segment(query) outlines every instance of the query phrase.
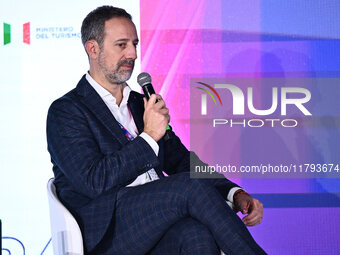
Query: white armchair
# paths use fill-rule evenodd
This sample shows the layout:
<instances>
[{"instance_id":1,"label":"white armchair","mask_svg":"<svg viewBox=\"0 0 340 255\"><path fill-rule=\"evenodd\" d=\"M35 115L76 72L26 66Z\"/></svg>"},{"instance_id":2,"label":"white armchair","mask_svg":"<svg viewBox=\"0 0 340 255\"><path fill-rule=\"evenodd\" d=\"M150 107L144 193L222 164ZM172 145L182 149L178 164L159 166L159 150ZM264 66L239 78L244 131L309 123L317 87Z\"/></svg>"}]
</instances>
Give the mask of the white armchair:
<instances>
[{"instance_id":1,"label":"white armchair","mask_svg":"<svg viewBox=\"0 0 340 255\"><path fill-rule=\"evenodd\" d=\"M55 178L51 178L48 182L47 186L47 190L49 203L50 214L50 218L52 237L53 250L55 255L84 255L83 241L81 232L79 227L76 221L72 215L60 201L57 196L56 189L53 183Z\"/></svg>"}]
</instances>

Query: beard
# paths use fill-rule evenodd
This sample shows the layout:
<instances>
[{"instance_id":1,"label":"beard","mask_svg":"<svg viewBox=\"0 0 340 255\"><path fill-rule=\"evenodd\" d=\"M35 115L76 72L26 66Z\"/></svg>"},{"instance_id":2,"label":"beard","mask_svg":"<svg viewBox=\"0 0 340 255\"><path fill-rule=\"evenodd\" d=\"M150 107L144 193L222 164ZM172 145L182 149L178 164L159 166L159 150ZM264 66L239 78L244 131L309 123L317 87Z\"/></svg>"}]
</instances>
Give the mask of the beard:
<instances>
[{"instance_id":1,"label":"beard","mask_svg":"<svg viewBox=\"0 0 340 255\"><path fill-rule=\"evenodd\" d=\"M134 60L132 59L128 59L119 61L116 67L108 69L105 64L105 55L101 53L100 52L98 64L105 76L106 79L112 84L122 84L129 80L132 74L134 66ZM120 70L121 66L123 66L124 65L128 65L132 66L131 70Z\"/></svg>"}]
</instances>

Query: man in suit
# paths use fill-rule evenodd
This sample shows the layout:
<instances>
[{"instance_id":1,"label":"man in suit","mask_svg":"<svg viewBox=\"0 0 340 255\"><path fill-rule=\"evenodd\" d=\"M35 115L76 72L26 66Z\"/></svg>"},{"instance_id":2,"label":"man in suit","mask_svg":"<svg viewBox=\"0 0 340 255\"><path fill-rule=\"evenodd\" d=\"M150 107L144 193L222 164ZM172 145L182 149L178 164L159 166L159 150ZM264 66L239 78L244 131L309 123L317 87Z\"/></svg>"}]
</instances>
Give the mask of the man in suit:
<instances>
[{"instance_id":1,"label":"man in suit","mask_svg":"<svg viewBox=\"0 0 340 255\"><path fill-rule=\"evenodd\" d=\"M138 40L136 29L129 14L122 9L109 6L102 6L89 13L82 23L82 40L90 62L90 71L81 78L76 88L54 102L49 109L47 121L47 139L59 198L72 213L80 226L83 235L85 251L89 254L219 254L221 249L227 254L266 254L252 238L245 225L252 226L260 223L262 216L262 204L229 180L225 179L191 179L189 172L191 164L203 164L194 153L189 152L172 131L168 131L168 138L163 139L169 119L169 111L160 95L152 95L149 101L130 89L126 83L133 70ZM230 201L236 211L241 211L247 215L242 222L225 201ZM162 171L166 172L169 176L164 178Z\"/></svg>"}]
</instances>

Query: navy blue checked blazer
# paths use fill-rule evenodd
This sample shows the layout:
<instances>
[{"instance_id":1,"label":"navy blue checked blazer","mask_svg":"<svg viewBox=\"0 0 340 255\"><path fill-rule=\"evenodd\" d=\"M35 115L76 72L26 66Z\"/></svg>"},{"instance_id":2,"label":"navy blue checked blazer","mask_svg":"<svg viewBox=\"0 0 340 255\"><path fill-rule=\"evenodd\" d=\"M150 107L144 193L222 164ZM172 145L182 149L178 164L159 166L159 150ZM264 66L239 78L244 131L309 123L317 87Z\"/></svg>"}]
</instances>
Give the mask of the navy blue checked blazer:
<instances>
[{"instance_id":1,"label":"navy blue checked blazer","mask_svg":"<svg viewBox=\"0 0 340 255\"><path fill-rule=\"evenodd\" d=\"M171 131L169 140L165 141L161 139L158 143L159 147L159 153L157 157L147 142L142 137L137 137L132 141L128 141L115 118L97 93L88 82L84 75L75 88L62 97L53 102L48 112L47 123L47 140L55 177L55 183L59 198L75 217L82 231L86 250L91 251L102 239L114 214L116 198L118 190L132 182L136 177L154 167L159 174L163 169L168 175L190 170L190 153L180 141L178 137ZM143 115L144 109L143 96L137 92L131 91L128 101L128 105L139 132L143 132ZM226 179L221 179L220 191L225 199L230 189L236 185Z\"/></svg>"}]
</instances>

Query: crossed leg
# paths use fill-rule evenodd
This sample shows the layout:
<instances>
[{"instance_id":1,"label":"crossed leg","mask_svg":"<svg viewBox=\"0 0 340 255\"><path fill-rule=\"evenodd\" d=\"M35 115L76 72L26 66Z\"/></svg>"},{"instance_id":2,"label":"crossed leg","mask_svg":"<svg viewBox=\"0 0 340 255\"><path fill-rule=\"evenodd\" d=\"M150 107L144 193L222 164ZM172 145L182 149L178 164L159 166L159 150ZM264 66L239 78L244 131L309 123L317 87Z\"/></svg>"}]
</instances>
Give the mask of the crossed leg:
<instances>
[{"instance_id":1,"label":"crossed leg","mask_svg":"<svg viewBox=\"0 0 340 255\"><path fill-rule=\"evenodd\" d=\"M181 239L183 235L180 231L176 231L177 228L183 228L181 221L186 221L189 217L190 221L185 223L191 225L191 228L202 228L204 226L222 251L226 254L266 254L257 244L252 237L243 223L227 204L223 198L214 186L212 181L208 179L190 179L190 173L180 173L146 184L134 187L123 188L117 199L116 209L113 221L113 230L106 236L106 240L96 252L96 254L107 254L114 255L131 254L135 255L140 254L146 254L151 251L157 252L157 243L162 242L161 237L172 238L177 234L177 240ZM206 254L216 254L215 251ZM182 244L182 251L184 246L189 244ZM175 230L170 228L175 225ZM188 251L193 248L186 248ZM169 233L166 231L175 231Z\"/></svg>"},{"instance_id":2,"label":"crossed leg","mask_svg":"<svg viewBox=\"0 0 340 255\"><path fill-rule=\"evenodd\" d=\"M178 221L167 230L160 240L155 246L147 255L165 255L163 254L172 255L195 255L199 254L210 255L221 255L220 250L217 245L211 233L208 228L201 223L194 219L190 217L186 217Z\"/></svg>"}]
</instances>

